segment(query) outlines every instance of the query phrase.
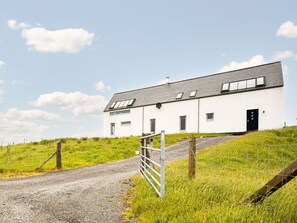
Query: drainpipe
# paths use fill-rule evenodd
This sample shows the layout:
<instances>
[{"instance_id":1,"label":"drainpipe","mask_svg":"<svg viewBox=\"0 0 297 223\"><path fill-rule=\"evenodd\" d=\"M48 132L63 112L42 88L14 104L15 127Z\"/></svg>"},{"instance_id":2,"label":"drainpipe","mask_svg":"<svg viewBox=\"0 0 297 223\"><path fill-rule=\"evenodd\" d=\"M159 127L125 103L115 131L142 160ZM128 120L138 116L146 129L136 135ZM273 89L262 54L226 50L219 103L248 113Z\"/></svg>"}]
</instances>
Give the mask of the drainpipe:
<instances>
[{"instance_id":1,"label":"drainpipe","mask_svg":"<svg viewBox=\"0 0 297 223\"><path fill-rule=\"evenodd\" d=\"M200 100L198 97L198 131L197 131L199 134L200 130Z\"/></svg>"},{"instance_id":2,"label":"drainpipe","mask_svg":"<svg viewBox=\"0 0 297 223\"><path fill-rule=\"evenodd\" d=\"M144 105L143 107L142 111L143 109L142 114L142 134L144 134Z\"/></svg>"}]
</instances>

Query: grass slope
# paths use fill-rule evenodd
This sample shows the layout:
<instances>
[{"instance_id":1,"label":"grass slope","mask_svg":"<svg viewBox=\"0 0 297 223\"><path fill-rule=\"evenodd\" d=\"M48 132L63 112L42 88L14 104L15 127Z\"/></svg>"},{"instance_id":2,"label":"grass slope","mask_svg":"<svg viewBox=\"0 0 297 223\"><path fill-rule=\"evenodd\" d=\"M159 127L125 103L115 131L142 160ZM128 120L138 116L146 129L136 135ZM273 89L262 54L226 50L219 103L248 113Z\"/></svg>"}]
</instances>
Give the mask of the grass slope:
<instances>
[{"instance_id":1,"label":"grass slope","mask_svg":"<svg viewBox=\"0 0 297 223\"><path fill-rule=\"evenodd\" d=\"M94 165L123 159L135 156L135 151L139 151L139 137L124 137L120 138L115 138L111 139L105 138L95 138L89 139L85 138L77 139L71 138L61 139L62 143L63 157L63 169L68 169ZM49 161L41 170L37 171L35 169L45 161L56 149L56 144L57 140L44 140L38 143L37 142L10 146L10 150L7 154L7 147L3 147L0 151L0 178L5 178L40 174L41 172L55 171L55 158ZM166 135L166 145L168 146L174 144L187 138L189 134L175 134L173 135ZM198 137L202 135L205 136L214 136L217 134L194 134ZM159 146L156 143L155 146Z\"/></svg>"},{"instance_id":2,"label":"grass slope","mask_svg":"<svg viewBox=\"0 0 297 223\"><path fill-rule=\"evenodd\" d=\"M262 204L254 205L248 205L243 202L285 167L297 159L297 127L280 130L268 131L251 133L231 141L207 150L201 151L197 154L196 177L194 180L189 180L187 176L188 166L187 160L179 161L166 166L166 186L165 199L161 200L150 187L148 183L139 176L134 178L135 187L129 192L128 207L125 214L126 218L136 218L138 222L259 222L297 222L297 179L293 180L267 199Z\"/></svg>"}]
</instances>

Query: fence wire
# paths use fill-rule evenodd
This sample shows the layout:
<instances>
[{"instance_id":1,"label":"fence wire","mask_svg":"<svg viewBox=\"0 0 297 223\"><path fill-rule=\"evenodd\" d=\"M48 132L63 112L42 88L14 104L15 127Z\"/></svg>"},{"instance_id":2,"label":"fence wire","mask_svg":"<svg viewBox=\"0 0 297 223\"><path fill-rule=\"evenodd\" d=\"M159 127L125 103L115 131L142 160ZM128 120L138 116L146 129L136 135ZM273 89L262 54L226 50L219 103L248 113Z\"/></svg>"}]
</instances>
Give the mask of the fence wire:
<instances>
[{"instance_id":1,"label":"fence wire","mask_svg":"<svg viewBox=\"0 0 297 223\"><path fill-rule=\"evenodd\" d=\"M56 144L52 142L42 144L36 143L30 143L18 145L14 145L0 146L0 173L3 174L7 173L16 174L22 174L22 172L29 172L34 171L47 159L56 151ZM55 168L55 160L53 159L46 164L42 167L42 170L49 170Z\"/></svg>"},{"instance_id":2,"label":"fence wire","mask_svg":"<svg viewBox=\"0 0 297 223\"><path fill-rule=\"evenodd\" d=\"M241 197L234 197L235 202L243 201L253 194L277 176L283 177L280 179L294 178L297 174L287 174L283 170L297 160L297 144L280 144L276 145L272 144L250 144L242 148L242 145L228 144L223 147L212 147L212 149L207 149L203 150L199 149L200 144L196 141L196 156L191 144L188 140L189 150L194 156L196 167L196 178L207 181L212 178L217 180L217 186L228 185L231 191L235 190L241 194ZM276 187L270 185L265 189L278 190L278 197L286 197L290 194L296 196L297 192L297 182L295 178L293 181L284 186L280 185ZM280 184L285 184L283 179Z\"/></svg>"}]
</instances>

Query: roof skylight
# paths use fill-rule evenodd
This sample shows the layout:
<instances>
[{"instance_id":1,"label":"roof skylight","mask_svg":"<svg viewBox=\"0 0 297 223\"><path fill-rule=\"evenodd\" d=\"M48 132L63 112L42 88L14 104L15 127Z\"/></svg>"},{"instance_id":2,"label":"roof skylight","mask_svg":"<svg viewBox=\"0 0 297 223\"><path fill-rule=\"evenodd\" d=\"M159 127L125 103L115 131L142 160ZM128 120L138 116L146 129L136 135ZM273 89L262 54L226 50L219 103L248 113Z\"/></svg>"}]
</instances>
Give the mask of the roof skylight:
<instances>
[{"instance_id":1,"label":"roof skylight","mask_svg":"<svg viewBox=\"0 0 297 223\"><path fill-rule=\"evenodd\" d=\"M238 88L238 82L233 82L229 84L231 85L230 86L229 90L232 91L239 89Z\"/></svg>"},{"instance_id":2,"label":"roof skylight","mask_svg":"<svg viewBox=\"0 0 297 223\"><path fill-rule=\"evenodd\" d=\"M110 106L109 108L111 109L114 108L114 107L116 103L117 102L113 102Z\"/></svg>"},{"instance_id":3,"label":"roof skylight","mask_svg":"<svg viewBox=\"0 0 297 223\"><path fill-rule=\"evenodd\" d=\"M222 91L223 92L224 91L228 91L229 89L229 83L224 83L222 86L221 92Z\"/></svg>"},{"instance_id":4,"label":"roof skylight","mask_svg":"<svg viewBox=\"0 0 297 223\"><path fill-rule=\"evenodd\" d=\"M245 89L247 86L247 81L245 80L243 81L239 81L238 84L238 89Z\"/></svg>"},{"instance_id":5,"label":"roof skylight","mask_svg":"<svg viewBox=\"0 0 297 223\"><path fill-rule=\"evenodd\" d=\"M135 99L130 99L121 101L113 102L109 108L110 109L114 109L125 108L129 106L132 106L134 103L136 99L134 98Z\"/></svg>"},{"instance_id":6,"label":"roof skylight","mask_svg":"<svg viewBox=\"0 0 297 223\"><path fill-rule=\"evenodd\" d=\"M251 88L256 86L256 80L254 79L249 79L251 80L247 80L247 88Z\"/></svg>"},{"instance_id":7,"label":"roof skylight","mask_svg":"<svg viewBox=\"0 0 297 223\"><path fill-rule=\"evenodd\" d=\"M115 107L114 105L115 110L117 108L119 108L120 102L116 102Z\"/></svg>"},{"instance_id":8,"label":"roof skylight","mask_svg":"<svg viewBox=\"0 0 297 223\"><path fill-rule=\"evenodd\" d=\"M181 99L183 95L183 92L179 93L178 93L176 97L176 99Z\"/></svg>"},{"instance_id":9,"label":"roof skylight","mask_svg":"<svg viewBox=\"0 0 297 223\"><path fill-rule=\"evenodd\" d=\"M189 96L190 97L195 97L197 92L197 90L194 90L193 92L192 90Z\"/></svg>"},{"instance_id":10,"label":"roof skylight","mask_svg":"<svg viewBox=\"0 0 297 223\"><path fill-rule=\"evenodd\" d=\"M128 105L126 106L132 106L134 103L136 99L134 98L135 99L130 99Z\"/></svg>"},{"instance_id":11,"label":"roof skylight","mask_svg":"<svg viewBox=\"0 0 297 223\"><path fill-rule=\"evenodd\" d=\"M233 82L227 83L223 83L221 88L221 92L225 92L232 91L241 90L258 87L259 86L265 86L265 77L259 77L257 78L256 78L244 80Z\"/></svg>"},{"instance_id":12,"label":"roof skylight","mask_svg":"<svg viewBox=\"0 0 297 223\"><path fill-rule=\"evenodd\" d=\"M259 86L264 86L265 84L265 78L264 77L260 77L256 79L256 85Z\"/></svg>"}]
</instances>

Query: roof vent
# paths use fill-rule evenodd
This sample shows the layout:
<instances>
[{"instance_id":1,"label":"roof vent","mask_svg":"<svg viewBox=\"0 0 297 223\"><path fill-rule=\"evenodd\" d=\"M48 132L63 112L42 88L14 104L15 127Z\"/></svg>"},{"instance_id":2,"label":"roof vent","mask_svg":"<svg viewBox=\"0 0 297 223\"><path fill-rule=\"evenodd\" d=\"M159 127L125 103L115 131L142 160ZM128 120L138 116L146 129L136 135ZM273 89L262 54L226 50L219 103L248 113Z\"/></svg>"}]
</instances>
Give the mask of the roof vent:
<instances>
[{"instance_id":1,"label":"roof vent","mask_svg":"<svg viewBox=\"0 0 297 223\"><path fill-rule=\"evenodd\" d=\"M166 85L169 85L170 83L169 79L170 77L168 75Z\"/></svg>"}]
</instances>

